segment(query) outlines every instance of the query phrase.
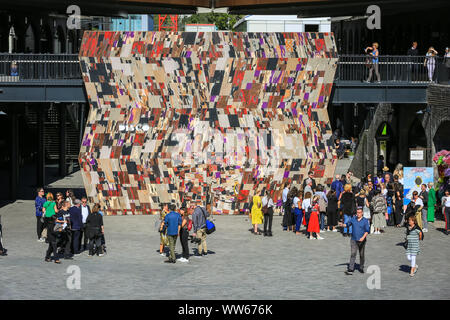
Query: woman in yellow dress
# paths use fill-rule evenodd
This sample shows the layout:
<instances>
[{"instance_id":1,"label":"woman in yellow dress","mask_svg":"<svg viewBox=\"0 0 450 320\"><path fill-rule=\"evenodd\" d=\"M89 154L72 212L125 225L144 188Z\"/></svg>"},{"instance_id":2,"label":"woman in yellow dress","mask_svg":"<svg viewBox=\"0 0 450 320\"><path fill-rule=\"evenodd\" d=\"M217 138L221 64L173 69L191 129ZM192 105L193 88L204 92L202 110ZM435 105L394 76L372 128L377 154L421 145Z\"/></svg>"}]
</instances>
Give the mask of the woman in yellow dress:
<instances>
[{"instance_id":1,"label":"woman in yellow dress","mask_svg":"<svg viewBox=\"0 0 450 320\"><path fill-rule=\"evenodd\" d=\"M263 222L262 204L262 200L260 196L256 194L253 198L253 203L251 211L252 218L252 222L254 229L253 233L256 234L260 235L261 234L258 230L258 224L262 224Z\"/></svg>"}]
</instances>

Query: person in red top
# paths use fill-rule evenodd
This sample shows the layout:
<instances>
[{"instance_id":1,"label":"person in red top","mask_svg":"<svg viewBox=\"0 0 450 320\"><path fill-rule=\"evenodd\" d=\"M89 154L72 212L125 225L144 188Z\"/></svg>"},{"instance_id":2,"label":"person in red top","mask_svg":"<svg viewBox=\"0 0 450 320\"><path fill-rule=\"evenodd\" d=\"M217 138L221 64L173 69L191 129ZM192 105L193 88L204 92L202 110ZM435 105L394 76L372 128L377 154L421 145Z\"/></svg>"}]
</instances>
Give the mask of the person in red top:
<instances>
[{"instance_id":1,"label":"person in red top","mask_svg":"<svg viewBox=\"0 0 450 320\"><path fill-rule=\"evenodd\" d=\"M314 239L313 237L313 233L317 234L316 235L316 239L320 240L325 239L320 236L320 230L319 219L320 209L318 201L320 196L316 195L313 198L311 215L310 218L308 226L307 231L310 235L309 239Z\"/></svg>"}]
</instances>

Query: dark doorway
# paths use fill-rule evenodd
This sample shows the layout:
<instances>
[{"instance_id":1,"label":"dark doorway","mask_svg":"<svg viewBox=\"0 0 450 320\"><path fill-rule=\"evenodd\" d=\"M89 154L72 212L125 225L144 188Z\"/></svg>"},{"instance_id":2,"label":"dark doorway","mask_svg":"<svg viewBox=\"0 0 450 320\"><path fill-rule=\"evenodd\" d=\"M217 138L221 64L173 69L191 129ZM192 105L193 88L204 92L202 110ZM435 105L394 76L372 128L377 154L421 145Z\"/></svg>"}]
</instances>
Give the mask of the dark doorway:
<instances>
[{"instance_id":1,"label":"dark doorway","mask_svg":"<svg viewBox=\"0 0 450 320\"><path fill-rule=\"evenodd\" d=\"M410 149L413 148L427 148L427 139L426 134L421 122L418 118L415 118L415 119L411 125L408 132L408 153ZM411 166L416 166L416 161L412 161L412 162L408 160L408 165ZM407 157L407 159L409 159L409 153Z\"/></svg>"},{"instance_id":2,"label":"dark doorway","mask_svg":"<svg viewBox=\"0 0 450 320\"><path fill-rule=\"evenodd\" d=\"M440 125L434 136L433 143L434 141L435 151L438 152L445 149L446 150L450 150L450 121L445 121L440 124Z\"/></svg>"},{"instance_id":3,"label":"dark doorway","mask_svg":"<svg viewBox=\"0 0 450 320\"><path fill-rule=\"evenodd\" d=\"M384 165L391 169L397 164L390 162L390 153L392 152L393 144L395 144L395 139L394 139L392 130L390 126L387 122L382 122L378 128L375 136L377 149L376 160L382 155L384 160ZM378 171L383 168L377 168Z\"/></svg>"}]
</instances>

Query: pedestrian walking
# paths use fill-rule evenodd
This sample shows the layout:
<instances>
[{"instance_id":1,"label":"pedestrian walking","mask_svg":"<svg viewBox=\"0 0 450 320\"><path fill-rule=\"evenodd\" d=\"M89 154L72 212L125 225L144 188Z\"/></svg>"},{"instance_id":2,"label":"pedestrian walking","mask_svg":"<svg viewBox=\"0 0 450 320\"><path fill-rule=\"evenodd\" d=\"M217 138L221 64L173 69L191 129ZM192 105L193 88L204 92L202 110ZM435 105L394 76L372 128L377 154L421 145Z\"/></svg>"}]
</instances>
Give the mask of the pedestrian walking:
<instances>
[{"instance_id":1,"label":"pedestrian walking","mask_svg":"<svg viewBox=\"0 0 450 320\"><path fill-rule=\"evenodd\" d=\"M307 233L308 225L311 213L312 207L312 198L311 200L312 194L309 192L307 192L304 196L303 200L302 201L302 209L304 217L303 219L303 223L305 226L305 233L309 238L309 234Z\"/></svg>"},{"instance_id":2,"label":"pedestrian walking","mask_svg":"<svg viewBox=\"0 0 450 320\"><path fill-rule=\"evenodd\" d=\"M320 184L317 186L317 190L314 195L317 195L319 198L318 202L319 206L320 215L319 216L319 222L321 231L326 231L325 222L326 211L327 211L328 200L326 196L324 186Z\"/></svg>"},{"instance_id":3,"label":"pedestrian walking","mask_svg":"<svg viewBox=\"0 0 450 320\"><path fill-rule=\"evenodd\" d=\"M445 234L448 235L449 235L450 231L450 191L448 190L446 190L441 200L442 206L442 211L445 221Z\"/></svg>"},{"instance_id":4,"label":"pedestrian walking","mask_svg":"<svg viewBox=\"0 0 450 320\"><path fill-rule=\"evenodd\" d=\"M189 247L188 243L189 233L189 227L190 221L189 216L189 212L186 207L182 207L180 210L180 214L182 218L182 221L180 231L180 240L182 248L182 257L180 257L177 261L186 263L189 262Z\"/></svg>"},{"instance_id":5,"label":"pedestrian walking","mask_svg":"<svg viewBox=\"0 0 450 320\"><path fill-rule=\"evenodd\" d=\"M423 240L423 233L421 229L417 224L417 220L415 216L410 216L408 220L408 227L406 233L406 238L407 246L406 251L407 259L411 262L411 267L410 276L413 277L418 269L418 265L416 264L416 260L417 256L420 252L420 245L419 240Z\"/></svg>"},{"instance_id":6,"label":"pedestrian walking","mask_svg":"<svg viewBox=\"0 0 450 320\"><path fill-rule=\"evenodd\" d=\"M272 236L272 223L274 211L274 203L268 190L265 195L262 199L262 209L264 217L263 219L264 221L264 236Z\"/></svg>"},{"instance_id":7,"label":"pedestrian walking","mask_svg":"<svg viewBox=\"0 0 450 320\"><path fill-rule=\"evenodd\" d=\"M7 250L8 249L4 248L3 244L3 240L2 236L3 234L2 232L3 228L2 230L1 214L0 216L0 256L7 256Z\"/></svg>"},{"instance_id":8,"label":"pedestrian walking","mask_svg":"<svg viewBox=\"0 0 450 320\"><path fill-rule=\"evenodd\" d=\"M44 219L43 206L46 201L45 196L44 198L45 193L43 188L38 188L37 191L37 195L35 199L35 207L36 223L37 237L37 241L42 242L46 241L45 240L42 236L42 235L44 228Z\"/></svg>"},{"instance_id":9,"label":"pedestrian walking","mask_svg":"<svg viewBox=\"0 0 450 320\"><path fill-rule=\"evenodd\" d=\"M369 76L365 82L370 84L373 72L376 74L378 83L381 83L381 80L379 70L379 52L378 47L379 47L378 43L374 42L371 47L368 47L364 50L367 54L369 50L372 57L371 59L371 63L369 67Z\"/></svg>"},{"instance_id":10,"label":"pedestrian walking","mask_svg":"<svg viewBox=\"0 0 450 320\"><path fill-rule=\"evenodd\" d=\"M313 235L314 233L317 240L321 240L325 239L320 236L320 228L319 219L320 209L318 201L319 201L319 196L315 195L312 200L311 208L311 212L308 225L307 231L309 234L309 238L310 240L314 239Z\"/></svg>"},{"instance_id":11,"label":"pedestrian walking","mask_svg":"<svg viewBox=\"0 0 450 320\"><path fill-rule=\"evenodd\" d=\"M393 207L394 205L394 222L396 226L397 227L401 227L401 226L403 219L403 196L400 190L396 190L395 193Z\"/></svg>"},{"instance_id":12,"label":"pedestrian walking","mask_svg":"<svg viewBox=\"0 0 450 320\"><path fill-rule=\"evenodd\" d=\"M64 224L62 227L62 232L60 232L61 238L60 236L61 242L61 247L64 253L64 259L69 260L73 259L71 256L72 236L71 223L69 210L70 208L70 202L66 200L63 200L61 210L58 212L63 215L62 216L64 220Z\"/></svg>"},{"instance_id":13,"label":"pedestrian walking","mask_svg":"<svg viewBox=\"0 0 450 320\"><path fill-rule=\"evenodd\" d=\"M287 200L288 202L288 196L289 192L288 183L286 183L284 188L282 192L282 200L283 204L282 209L284 215L283 216L282 227L283 225L283 231L286 231L288 227L287 226L287 221L286 208L288 205Z\"/></svg>"},{"instance_id":14,"label":"pedestrian walking","mask_svg":"<svg viewBox=\"0 0 450 320\"><path fill-rule=\"evenodd\" d=\"M359 272L364 274L365 253L365 249L367 236L370 231L369 221L363 217L363 208L358 207L356 211L356 216L351 217L348 222L344 224L340 223L341 226L348 227L352 226L351 238L350 243L351 247L351 251L350 260L347 271L345 273L348 275L352 275L354 271L355 267L356 257L358 250L360 259Z\"/></svg>"},{"instance_id":15,"label":"pedestrian walking","mask_svg":"<svg viewBox=\"0 0 450 320\"><path fill-rule=\"evenodd\" d=\"M438 52L432 47L430 47L427 52L426 54L426 58L424 62L424 66L426 66L428 71L428 78L430 82L433 82L434 73L436 65L436 57L438 54Z\"/></svg>"},{"instance_id":16,"label":"pedestrian walking","mask_svg":"<svg viewBox=\"0 0 450 320\"><path fill-rule=\"evenodd\" d=\"M429 222L434 222L435 218L436 195L436 193L432 182L431 181L428 185L428 201L427 220Z\"/></svg>"},{"instance_id":17,"label":"pedestrian walking","mask_svg":"<svg viewBox=\"0 0 450 320\"><path fill-rule=\"evenodd\" d=\"M158 229L160 233L160 243L159 254L162 256L166 256L166 253L164 252L165 246L168 246L167 229L168 228L163 228L163 222L166 215L170 212L169 210L169 206L166 202L166 204L163 204L163 208L160 212L160 216L159 225Z\"/></svg>"},{"instance_id":18,"label":"pedestrian walking","mask_svg":"<svg viewBox=\"0 0 450 320\"><path fill-rule=\"evenodd\" d=\"M100 257L104 255L103 250L101 243L101 236L104 232L103 217L100 213L100 204L95 204L86 220L86 234L89 240L89 256L92 257L96 254Z\"/></svg>"},{"instance_id":19,"label":"pedestrian walking","mask_svg":"<svg viewBox=\"0 0 450 320\"><path fill-rule=\"evenodd\" d=\"M207 248L207 244L206 240L207 236L206 219L210 216L209 211L210 213L210 205L208 204L206 208L199 206L196 207L192 216L193 226L193 236L200 240L198 246L197 253L193 256L197 257L206 256L208 252Z\"/></svg>"},{"instance_id":20,"label":"pedestrian walking","mask_svg":"<svg viewBox=\"0 0 450 320\"><path fill-rule=\"evenodd\" d=\"M87 229L86 224L87 218L91 212L90 208L88 204L87 199L86 197L82 197L81 200L81 204L82 224L82 228L80 234L80 248L82 243L82 250L87 250L88 248L89 237L87 235Z\"/></svg>"},{"instance_id":21,"label":"pedestrian walking","mask_svg":"<svg viewBox=\"0 0 450 320\"><path fill-rule=\"evenodd\" d=\"M170 204L169 208L170 212L165 216L163 225L167 226L167 235L169 242L169 248L170 250L169 259L164 262L166 263L176 263L176 256L175 251L176 241L181 229L182 221L181 215L175 211L176 209L175 204Z\"/></svg>"},{"instance_id":22,"label":"pedestrian walking","mask_svg":"<svg viewBox=\"0 0 450 320\"><path fill-rule=\"evenodd\" d=\"M415 40L410 48L409 48L407 52L407 56L410 56L409 61L409 66L407 74L407 81L417 81L418 73L417 57L419 53L417 48L418 44Z\"/></svg>"},{"instance_id":23,"label":"pedestrian walking","mask_svg":"<svg viewBox=\"0 0 450 320\"><path fill-rule=\"evenodd\" d=\"M55 263L60 264L61 262L58 255L57 248L57 242L60 237L60 233L62 232L63 226L65 222L62 211L58 209L55 202L53 202L53 196L50 192L47 195L47 201L44 205L45 214L47 219L48 219L46 224L47 228L47 238L49 246L46 252L45 259L46 262L51 262L52 258L52 254ZM55 227L58 225L57 229Z\"/></svg>"},{"instance_id":24,"label":"pedestrian walking","mask_svg":"<svg viewBox=\"0 0 450 320\"><path fill-rule=\"evenodd\" d=\"M385 227L386 226L386 222L385 215L387 209L386 202L386 201L382 194L380 190L376 190L374 198L372 200L371 205L373 209L372 223L373 223L374 230L374 234L381 234L381 229Z\"/></svg>"},{"instance_id":25,"label":"pedestrian walking","mask_svg":"<svg viewBox=\"0 0 450 320\"><path fill-rule=\"evenodd\" d=\"M303 217L302 202L303 201L302 192L298 192L298 194L294 197L293 201L294 209L295 228L295 232L298 236L300 233L301 225Z\"/></svg>"},{"instance_id":26,"label":"pedestrian walking","mask_svg":"<svg viewBox=\"0 0 450 320\"><path fill-rule=\"evenodd\" d=\"M419 198L422 199L423 204L421 212L422 224L421 226L420 224L421 229L423 225L423 232L428 232L428 198L429 198L426 184L422 184L421 187L421 191L419 194Z\"/></svg>"},{"instance_id":27,"label":"pedestrian walking","mask_svg":"<svg viewBox=\"0 0 450 320\"><path fill-rule=\"evenodd\" d=\"M81 231L83 227L81 209L81 200L75 198L74 203L74 204L69 210L71 224L72 238L73 253L76 255L80 253L80 241Z\"/></svg>"},{"instance_id":28,"label":"pedestrian walking","mask_svg":"<svg viewBox=\"0 0 450 320\"><path fill-rule=\"evenodd\" d=\"M337 232L336 225L337 227L338 215L338 200L336 196L336 191L332 190L328 193L327 198L328 198L327 213L327 231L330 231Z\"/></svg>"},{"instance_id":29,"label":"pedestrian walking","mask_svg":"<svg viewBox=\"0 0 450 320\"><path fill-rule=\"evenodd\" d=\"M263 223L262 202L261 197L257 194L256 193L253 197L253 205L251 211L251 218L253 227L253 231L252 233L256 235L261 235L261 234L258 230L258 225Z\"/></svg>"},{"instance_id":30,"label":"pedestrian walking","mask_svg":"<svg viewBox=\"0 0 450 320\"><path fill-rule=\"evenodd\" d=\"M370 221L371 217L370 206L369 202L367 198L366 191L365 189L361 189L359 193L356 196L356 206L358 207L362 207L363 209L363 217Z\"/></svg>"},{"instance_id":31,"label":"pedestrian walking","mask_svg":"<svg viewBox=\"0 0 450 320\"><path fill-rule=\"evenodd\" d=\"M355 213L355 198L350 184L346 184L344 187L344 191L340 196L338 203L338 207L342 207L343 216L344 220L344 224L346 224L349 220ZM348 227L350 228L344 227L343 232L343 236L345 237L349 237L352 232L351 227L352 226Z\"/></svg>"}]
</instances>

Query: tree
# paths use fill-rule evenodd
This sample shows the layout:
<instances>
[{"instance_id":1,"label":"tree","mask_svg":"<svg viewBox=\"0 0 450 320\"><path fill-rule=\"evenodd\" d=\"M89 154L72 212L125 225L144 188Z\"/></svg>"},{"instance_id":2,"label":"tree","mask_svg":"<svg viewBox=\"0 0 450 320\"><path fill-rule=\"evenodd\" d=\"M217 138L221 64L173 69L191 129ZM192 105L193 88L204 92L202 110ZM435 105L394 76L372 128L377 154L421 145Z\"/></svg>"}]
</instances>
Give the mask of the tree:
<instances>
[{"instance_id":1,"label":"tree","mask_svg":"<svg viewBox=\"0 0 450 320\"><path fill-rule=\"evenodd\" d=\"M190 16L183 19L181 24L183 29L186 24L214 24L218 30L229 31L234 31L233 26L236 22L243 17L240 15L233 15L222 13L204 13L202 14L195 14Z\"/></svg>"}]
</instances>

